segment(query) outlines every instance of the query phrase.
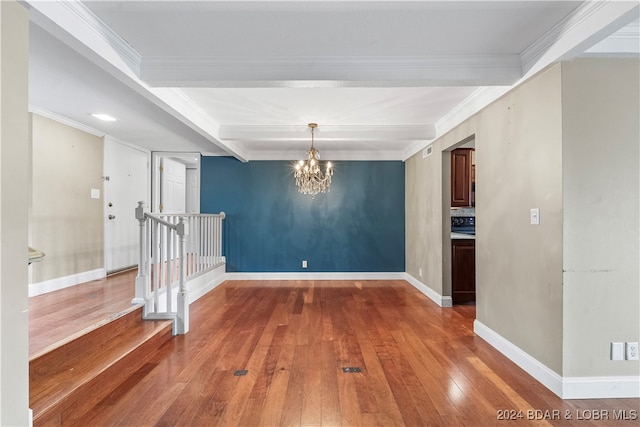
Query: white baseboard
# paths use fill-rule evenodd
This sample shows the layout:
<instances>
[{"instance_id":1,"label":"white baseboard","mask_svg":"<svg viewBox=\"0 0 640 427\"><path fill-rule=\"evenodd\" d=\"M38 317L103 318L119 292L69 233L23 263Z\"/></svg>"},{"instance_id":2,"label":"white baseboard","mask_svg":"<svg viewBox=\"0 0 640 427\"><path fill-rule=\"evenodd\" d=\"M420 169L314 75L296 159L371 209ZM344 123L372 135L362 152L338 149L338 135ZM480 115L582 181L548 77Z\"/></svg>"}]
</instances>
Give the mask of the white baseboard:
<instances>
[{"instance_id":1,"label":"white baseboard","mask_svg":"<svg viewBox=\"0 0 640 427\"><path fill-rule=\"evenodd\" d=\"M252 273L228 272L226 275L226 280L405 280L405 273L401 272L380 273L376 272L262 272Z\"/></svg>"},{"instance_id":2,"label":"white baseboard","mask_svg":"<svg viewBox=\"0 0 640 427\"><path fill-rule=\"evenodd\" d=\"M640 398L640 376L611 376L609 377L563 377L563 399L581 399L604 398Z\"/></svg>"},{"instance_id":3,"label":"white baseboard","mask_svg":"<svg viewBox=\"0 0 640 427\"><path fill-rule=\"evenodd\" d=\"M636 376L583 377L562 377L530 355L476 319L474 323L474 332L554 393L563 399L625 398L640 398L640 377Z\"/></svg>"},{"instance_id":4,"label":"white baseboard","mask_svg":"<svg viewBox=\"0 0 640 427\"><path fill-rule=\"evenodd\" d=\"M528 373L558 396L562 398L562 377L506 339L476 319L474 322L474 330L475 334L482 338L513 362Z\"/></svg>"},{"instance_id":5,"label":"white baseboard","mask_svg":"<svg viewBox=\"0 0 640 427\"><path fill-rule=\"evenodd\" d=\"M405 276L404 279L426 296L437 304L441 307L452 307L452 298L449 296L443 296L420 281L408 273L404 273Z\"/></svg>"},{"instance_id":6,"label":"white baseboard","mask_svg":"<svg viewBox=\"0 0 640 427\"><path fill-rule=\"evenodd\" d=\"M188 283L188 303L190 304L197 300L226 280L227 280L225 271L226 265L222 263L221 265L206 273L191 279Z\"/></svg>"},{"instance_id":7,"label":"white baseboard","mask_svg":"<svg viewBox=\"0 0 640 427\"><path fill-rule=\"evenodd\" d=\"M32 284L28 284L28 296L31 297L62 289L79 284L100 279L106 277L106 269L103 268L93 270L79 273Z\"/></svg>"}]
</instances>

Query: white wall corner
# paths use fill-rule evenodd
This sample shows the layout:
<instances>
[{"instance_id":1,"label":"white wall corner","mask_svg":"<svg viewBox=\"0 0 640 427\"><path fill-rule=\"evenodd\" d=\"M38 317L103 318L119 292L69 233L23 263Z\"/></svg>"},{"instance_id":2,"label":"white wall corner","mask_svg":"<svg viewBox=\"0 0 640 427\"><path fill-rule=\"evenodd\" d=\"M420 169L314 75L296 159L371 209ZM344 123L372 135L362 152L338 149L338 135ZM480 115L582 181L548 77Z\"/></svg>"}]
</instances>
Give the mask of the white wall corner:
<instances>
[{"instance_id":1,"label":"white wall corner","mask_svg":"<svg viewBox=\"0 0 640 427\"><path fill-rule=\"evenodd\" d=\"M474 333L484 340L492 346L559 397L563 398L563 381L561 376L503 337L476 319L474 322Z\"/></svg>"},{"instance_id":2,"label":"white wall corner","mask_svg":"<svg viewBox=\"0 0 640 427\"><path fill-rule=\"evenodd\" d=\"M32 284L28 284L28 296L31 297L55 291L83 283L101 279L107 276L105 267L93 270L79 273Z\"/></svg>"},{"instance_id":3,"label":"white wall corner","mask_svg":"<svg viewBox=\"0 0 640 427\"><path fill-rule=\"evenodd\" d=\"M437 304L441 307L452 307L452 300L451 296L443 296L420 281L408 273L404 273L404 279L426 296Z\"/></svg>"}]
</instances>

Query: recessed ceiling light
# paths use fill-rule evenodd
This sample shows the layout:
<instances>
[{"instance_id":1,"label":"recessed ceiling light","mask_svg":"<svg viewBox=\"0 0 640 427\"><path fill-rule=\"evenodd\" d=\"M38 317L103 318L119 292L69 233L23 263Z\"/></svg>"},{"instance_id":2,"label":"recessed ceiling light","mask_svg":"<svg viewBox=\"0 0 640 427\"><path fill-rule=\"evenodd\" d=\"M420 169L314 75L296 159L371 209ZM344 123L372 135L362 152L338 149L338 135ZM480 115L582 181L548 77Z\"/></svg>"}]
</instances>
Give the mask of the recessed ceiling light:
<instances>
[{"instance_id":1,"label":"recessed ceiling light","mask_svg":"<svg viewBox=\"0 0 640 427\"><path fill-rule=\"evenodd\" d=\"M109 115L100 113L95 113L90 115L100 120L107 121L117 121L117 119Z\"/></svg>"}]
</instances>

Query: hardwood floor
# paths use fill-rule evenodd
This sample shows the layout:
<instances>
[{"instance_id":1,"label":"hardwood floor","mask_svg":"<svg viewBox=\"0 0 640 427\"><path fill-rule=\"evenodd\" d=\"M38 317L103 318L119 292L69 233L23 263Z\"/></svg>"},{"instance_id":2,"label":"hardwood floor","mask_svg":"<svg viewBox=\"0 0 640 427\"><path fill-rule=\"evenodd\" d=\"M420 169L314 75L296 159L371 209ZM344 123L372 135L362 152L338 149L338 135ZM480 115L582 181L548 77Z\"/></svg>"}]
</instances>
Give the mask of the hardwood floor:
<instances>
[{"instance_id":1,"label":"hardwood floor","mask_svg":"<svg viewBox=\"0 0 640 427\"><path fill-rule=\"evenodd\" d=\"M43 353L49 348L56 347L89 329L94 328L104 323L109 319L120 315L124 312L133 309L131 302L134 296L134 287L137 270L131 270L113 275L106 278L85 283L60 290L29 298L29 352L31 358Z\"/></svg>"},{"instance_id":2,"label":"hardwood floor","mask_svg":"<svg viewBox=\"0 0 640 427\"><path fill-rule=\"evenodd\" d=\"M289 281L271 282L227 281L192 305L190 333L170 339L138 369L107 397L95 405L92 412L75 423L84 426L173 426L361 426L423 425L446 426L624 426L639 425L640 399L561 400L474 334L472 330L475 306L441 309L405 281ZM616 421L613 416L623 414L636 420ZM342 372L345 367L361 368L363 372ZM246 375L233 375L243 369ZM536 419L546 416L554 419Z\"/></svg>"}]
</instances>

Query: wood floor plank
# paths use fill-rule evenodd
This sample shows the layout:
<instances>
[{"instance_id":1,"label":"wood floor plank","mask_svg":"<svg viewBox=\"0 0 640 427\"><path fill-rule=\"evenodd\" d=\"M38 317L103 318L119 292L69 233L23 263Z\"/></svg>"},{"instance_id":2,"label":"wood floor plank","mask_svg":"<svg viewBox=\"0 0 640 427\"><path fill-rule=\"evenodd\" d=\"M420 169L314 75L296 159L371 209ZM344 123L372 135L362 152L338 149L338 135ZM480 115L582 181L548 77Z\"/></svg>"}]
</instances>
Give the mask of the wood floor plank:
<instances>
[{"instance_id":1,"label":"wood floor plank","mask_svg":"<svg viewBox=\"0 0 640 427\"><path fill-rule=\"evenodd\" d=\"M34 355L80 331L95 325L130 308L132 299L134 295L134 287L137 271L131 270L104 278L29 298L29 355Z\"/></svg>"},{"instance_id":2,"label":"wood floor plank","mask_svg":"<svg viewBox=\"0 0 640 427\"><path fill-rule=\"evenodd\" d=\"M337 426L341 425L341 419L340 404L338 390L338 378L337 380L338 371L333 344L332 342L322 340L320 351L321 364L319 368L321 372L320 401L321 401L321 425L326 426Z\"/></svg>"},{"instance_id":3,"label":"wood floor plank","mask_svg":"<svg viewBox=\"0 0 640 427\"><path fill-rule=\"evenodd\" d=\"M279 425L285 403L286 393L290 375L290 371L281 369L275 372L269 389L265 397L260 419L258 425L263 426L274 426Z\"/></svg>"},{"instance_id":4,"label":"wood floor plank","mask_svg":"<svg viewBox=\"0 0 640 427\"><path fill-rule=\"evenodd\" d=\"M116 392L99 402L91 415L77 421L77 425L112 425L135 426L165 425L240 426L393 426L546 426L607 427L638 425L637 420L576 420L577 411L625 410L627 414L640 414L640 399L603 399L563 401L474 334L475 306L440 308L405 281L238 281L226 281L191 305L191 331L186 336L174 337L148 358L146 367L129 377ZM498 419L499 411L547 410L568 411L574 416L572 420ZM361 367L363 372L345 373L343 367ZM234 370L247 369L245 376L233 376ZM62 308L64 298L60 298L53 303Z\"/></svg>"},{"instance_id":5,"label":"wood floor plank","mask_svg":"<svg viewBox=\"0 0 640 427\"><path fill-rule=\"evenodd\" d=\"M356 387L354 376L350 375L340 375L340 371L337 376L339 397L341 413L341 424L344 426L363 426L363 412L360 408L358 394Z\"/></svg>"},{"instance_id":6,"label":"wood floor plank","mask_svg":"<svg viewBox=\"0 0 640 427\"><path fill-rule=\"evenodd\" d=\"M279 426L299 426L301 422L302 407L304 388L304 374L307 368L307 358L308 352L306 346L295 346L292 361L291 369L287 385L285 400L286 404L282 410Z\"/></svg>"}]
</instances>

